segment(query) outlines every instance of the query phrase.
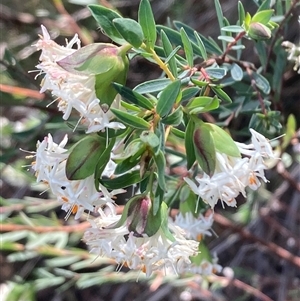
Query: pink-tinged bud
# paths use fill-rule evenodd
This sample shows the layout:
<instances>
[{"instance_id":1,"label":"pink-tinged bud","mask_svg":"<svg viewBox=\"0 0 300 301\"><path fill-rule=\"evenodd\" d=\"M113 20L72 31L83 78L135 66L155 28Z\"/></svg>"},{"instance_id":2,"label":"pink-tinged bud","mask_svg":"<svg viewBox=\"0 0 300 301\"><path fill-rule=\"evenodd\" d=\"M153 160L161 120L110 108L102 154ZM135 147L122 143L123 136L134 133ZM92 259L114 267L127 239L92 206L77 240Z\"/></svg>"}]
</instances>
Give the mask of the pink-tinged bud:
<instances>
[{"instance_id":1,"label":"pink-tinged bud","mask_svg":"<svg viewBox=\"0 0 300 301\"><path fill-rule=\"evenodd\" d=\"M104 43L94 43L79 49L72 54L57 62L60 67L71 73L85 75L95 75L95 92L100 101L100 104L106 104L110 106L114 99L117 93L113 87L111 82L116 82L121 84L125 84L128 68L128 60L124 52L120 51L120 47L112 44Z\"/></svg>"},{"instance_id":2,"label":"pink-tinged bud","mask_svg":"<svg viewBox=\"0 0 300 301\"><path fill-rule=\"evenodd\" d=\"M271 31L268 27L261 23L257 22L254 22L250 24L248 32L247 31L248 36L255 40L265 40L271 38Z\"/></svg>"},{"instance_id":3,"label":"pink-tinged bud","mask_svg":"<svg viewBox=\"0 0 300 301\"><path fill-rule=\"evenodd\" d=\"M148 218L149 213L151 209L151 204L152 206L151 200L148 196L144 195L141 195L134 197L128 209L127 222L127 226L129 231L134 233L135 236L141 236L145 233L145 229L147 224Z\"/></svg>"}]
</instances>

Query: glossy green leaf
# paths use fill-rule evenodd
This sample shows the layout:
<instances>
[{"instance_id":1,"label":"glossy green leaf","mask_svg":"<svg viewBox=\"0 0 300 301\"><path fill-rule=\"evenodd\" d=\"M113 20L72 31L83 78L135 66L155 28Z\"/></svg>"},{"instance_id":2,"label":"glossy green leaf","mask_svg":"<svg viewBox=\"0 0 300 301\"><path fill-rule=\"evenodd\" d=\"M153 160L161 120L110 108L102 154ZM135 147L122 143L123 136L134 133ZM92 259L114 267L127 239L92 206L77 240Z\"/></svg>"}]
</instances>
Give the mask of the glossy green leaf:
<instances>
[{"instance_id":1,"label":"glossy green leaf","mask_svg":"<svg viewBox=\"0 0 300 301\"><path fill-rule=\"evenodd\" d=\"M101 155L105 149L106 141L102 138L96 135L89 135L81 140L72 147L66 163L66 175L69 180L77 180L84 179L93 174L96 166L98 162Z\"/></svg>"},{"instance_id":2,"label":"glossy green leaf","mask_svg":"<svg viewBox=\"0 0 300 301\"><path fill-rule=\"evenodd\" d=\"M224 36L218 36L218 40L220 40L224 41L228 43L231 43L235 41L235 39L231 36L226 36L228 35Z\"/></svg>"},{"instance_id":3,"label":"glossy green leaf","mask_svg":"<svg viewBox=\"0 0 300 301\"><path fill-rule=\"evenodd\" d=\"M204 172L211 177L214 173L216 164L216 154L214 142L210 131L208 127L203 123L199 124L196 124L193 134L193 139L195 154L198 163L203 171Z\"/></svg>"},{"instance_id":4,"label":"glossy green leaf","mask_svg":"<svg viewBox=\"0 0 300 301\"><path fill-rule=\"evenodd\" d=\"M267 10L262 10L256 13L252 18L251 23L256 22L266 25L270 20L273 14L274 10L273 9L269 9Z\"/></svg>"},{"instance_id":5,"label":"glossy green leaf","mask_svg":"<svg viewBox=\"0 0 300 301\"><path fill-rule=\"evenodd\" d=\"M206 123L207 128L209 129L214 141L215 148L218 152L226 154L229 156L236 157L241 157L240 152L236 144L229 134L217 125L209 123Z\"/></svg>"},{"instance_id":6,"label":"glossy green leaf","mask_svg":"<svg viewBox=\"0 0 300 301\"><path fill-rule=\"evenodd\" d=\"M150 128L150 124L146 121L140 117L136 116L126 112L113 108L111 108L111 110L118 119L125 124L136 129L148 129Z\"/></svg>"},{"instance_id":7,"label":"glossy green leaf","mask_svg":"<svg viewBox=\"0 0 300 301\"><path fill-rule=\"evenodd\" d=\"M239 64L233 63L230 70L230 73L232 77L235 81L241 81L243 78L243 72L242 68L238 65Z\"/></svg>"},{"instance_id":8,"label":"glossy green leaf","mask_svg":"<svg viewBox=\"0 0 300 301\"><path fill-rule=\"evenodd\" d=\"M129 157L117 164L114 174L117 175L123 174L129 171L137 165L139 164L140 158L136 157L133 158Z\"/></svg>"},{"instance_id":9,"label":"glossy green leaf","mask_svg":"<svg viewBox=\"0 0 300 301\"><path fill-rule=\"evenodd\" d=\"M270 8L271 0L264 0L259 7L257 11L259 12L261 11L268 10ZM290 1L285 1L288 2L292 2ZM276 1L274 2L278 2L280 1Z\"/></svg>"},{"instance_id":10,"label":"glossy green leaf","mask_svg":"<svg viewBox=\"0 0 300 301\"><path fill-rule=\"evenodd\" d=\"M128 187L134 184L139 183L142 179L140 176L140 171L136 170L114 178L110 179L102 179L101 178L100 183L108 189L114 190L123 188ZM144 176L144 178L148 176L150 174L146 173Z\"/></svg>"},{"instance_id":11,"label":"glossy green leaf","mask_svg":"<svg viewBox=\"0 0 300 301\"><path fill-rule=\"evenodd\" d=\"M195 64L193 64L194 59L193 50L191 42L184 29L185 28L181 28L180 30L181 38L183 45L185 53L185 56L187 60L189 66L191 67Z\"/></svg>"},{"instance_id":12,"label":"glossy green leaf","mask_svg":"<svg viewBox=\"0 0 300 301\"><path fill-rule=\"evenodd\" d=\"M157 34L156 32L155 21L151 7L149 0L141 0L138 12L138 20L144 34L145 40L145 44L150 48L154 48L154 47L156 40Z\"/></svg>"},{"instance_id":13,"label":"glossy green leaf","mask_svg":"<svg viewBox=\"0 0 300 301\"><path fill-rule=\"evenodd\" d=\"M180 106L173 112L166 117L162 119L162 123L166 124L167 125L177 126L178 125L182 122L183 114L181 106Z\"/></svg>"},{"instance_id":14,"label":"glossy green leaf","mask_svg":"<svg viewBox=\"0 0 300 301\"><path fill-rule=\"evenodd\" d=\"M197 41L197 44L201 53L201 55L204 60L208 60L206 59L208 58L206 49L201 37L200 36L197 32L198 31L194 31L194 34Z\"/></svg>"},{"instance_id":15,"label":"glossy green leaf","mask_svg":"<svg viewBox=\"0 0 300 301\"><path fill-rule=\"evenodd\" d=\"M157 92L158 92L166 88L171 82L171 80L169 79L164 78L162 79L157 79L148 81L140 84L134 88L134 91L139 93L142 94Z\"/></svg>"},{"instance_id":16,"label":"glossy green leaf","mask_svg":"<svg viewBox=\"0 0 300 301\"><path fill-rule=\"evenodd\" d=\"M161 38L163 47L166 57L170 57L167 62L172 73L175 78L177 78L178 74L177 71L177 67L176 63L175 54L177 51L177 49L173 56L173 48L171 43L168 38L166 34L162 29L161 32Z\"/></svg>"},{"instance_id":17,"label":"glossy green leaf","mask_svg":"<svg viewBox=\"0 0 300 301\"><path fill-rule=\"evenodd\" d=\"M113 20L117 18L121 18L121 15L112 10L102 6L93 4L88 6L92 14L92 15L99 25L103 32L105 34L111 39L115 42L119 44L123 44L126 42L125 41L120 34L113 24Z\"/></svg>"},{"instance_id":18,"label":"glossy green leaf","mask_svg":"<svg viewBox=\"0 0 300 301\"><path fill-rule=\"evenodd\" d=\"M192 119L190 119L186 128L185 137L185 147L186 151L187 167L188 171L191 168L194 163L196 159L194 146L193 137L193 136L195 125Z\"/></svg>"},{"instance_id":19,"label":"glossy green leaf","mask_svg":"<svg viewBox=\"0 0 300 301\"><path fill-rule=\"evenodd\" d=\"M112 20L115 27L123 38L130 44L136 48L140 47L144 39L144 37L142 29L140 25L134 20L127 18L117 18Z\"/></svg>"},{"instance_id":20,"label":"glossy green leaf","mask_svg":"<svg viewBox=\"0 0 300 301\"><path fill-rule=\"evenodd\" d=\"M136 92L125 86L115 83L113 83L114 88L116 89L118 93L122 96L122 98L136 105L145 109L150 110L154 107L151 101L142 95Z\"/></svg>"},{"instance_id":21,"label":"glossy green leaf","mask_svg":"<svg viewBox=\"0 0 300 301\"><path fill-rule=\"evenodd\" d=\"M223 90L221 88L215 87L211 87L211 88L218 97L222 100L228 103L232 103L232 101L228 94Z\"/></svg>"},{"instance_id":22,"label":"glossy green leaf","mask_svg":"<svg viewBox=\"0 0 300 301\"><path fill-rule=\"evenodd\" d=\"M185 139L185 132L182 131L173 127L172 126L171 131L176 137L177 137L181 139Z\"/></svg>"},{"instance_id":23,"label":"glossy green leaf","mask_svg":"<svg viewBox=\"0 0 300 301\"><path fill-rule=\"evenodd\" d=\"M156 109L157 113L162 117L164 117L169 114L180 93L181 82L180 80L176 80L167 86L162 92L159 97Z\"/></svg>"},{"instance_id":24,"label":"glossy green leaf","mask_svg":"<svg viewBox=\"0 0 300 301\"><path fill-rule=\"evenodd\" d=\"M215 96L216 97L211 97L202 96L195 98L192 104L187 108L190 109L189 114L194 115L192 114L196 114L208 112L214 110L218 108L220 104L220 100ZM196 104L199 103L199 105Z\"/></svg>"}]
</instances>

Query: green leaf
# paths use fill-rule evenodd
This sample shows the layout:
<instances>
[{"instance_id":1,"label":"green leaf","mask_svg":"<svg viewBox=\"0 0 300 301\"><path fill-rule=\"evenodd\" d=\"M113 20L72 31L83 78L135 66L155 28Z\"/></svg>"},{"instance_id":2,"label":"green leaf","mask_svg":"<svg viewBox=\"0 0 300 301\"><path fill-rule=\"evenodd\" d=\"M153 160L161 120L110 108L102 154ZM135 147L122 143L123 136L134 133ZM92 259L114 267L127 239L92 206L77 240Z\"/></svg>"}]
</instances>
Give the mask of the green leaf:
<instances>
[{"instance_id":1,"label":"green leaf","mask_svg":"<svg viewBox=\"0 0 300 301\"><path fill-rule=\"evenodd\" d=\"M160 141L157 135L154 133L150 131L143 131L141 135L140 136L141 141L145 144L149 146L154 151L152 152L157 153L159 149L160 143Z\"/></svg>"},{"instance_id":2,"label":"green leaf","mask_svg":"<svg viewBox=\"0 0 300 301\"><path fill-rule=\"evenodd\" d=\"M95 185L96 190L99 191L99 180L106 166L110 159L112 148L114 147L116 139L114 138L112 139L111 139L108 145L100 156L99 160L96 166L95 171L94 177Z\"/></svg>"},{"instance_id":3,"label":"green leaf","mask_svg":"<svg viewBox=\"0 0 300 301\"><path fill-rule=\"evenodd\" d=\"M178 74L177 72L177 68L175 56L174 56L177 51L177 49L173 56L173 48L171 43L168 38L166 34L162 29L161 32L161 38L163 47L166 57L170 57L168 60L169 67L174 77L177 78Z\"/></svg>"},{"instance_id":4,"label":"green leaf","mask_svg":"<svg viewBox=\"0 0 300 301\"><path fill-rule=\"evenodd\" d=\"M145 109L150 110L154 108L154 107L150 100L135 91L134 91L127 87L121 85L117 83L113 83L114 88L116 89L118 93L122 96L122 98L136 105Z\"/></svg>"},{"instance_id":5,"label":"green leaf","mask_svg":"<svg viewBox=\"0 0 300 301\"><path fill-rule=\"evenodd\" d=\"M158 92L166 88L171 82L171 81L172 80L163 78L164 79L157 79L148 81L140 84L134 88L134 91L139 93L142 94L157 92Z\"/></svg>"},{"instance_id":6,"label":"green leaf","mask_svg":"<svg viewBox=\"0 0 300 301\"><path fill-rule=\"evenodd\" d=\"M232 101L228 94L220 88L216 87L211 87L211 88L218 97L224 101L230 103L232 103Z\"/></svg>"},{"instance_id":7,"label":"green leaf","mask_svg":"<svg viewBox=\"0 0 300 301\"><path fill-rule=\"evenodd\" d=\"M241 26L235 25L229 25L231 26L226 26L222 28L223 31L230 32L239 33L244 31L244 30Z\"/></svg>"},{"instance_id":8,"label":"green leaf","mask_svg":"<svg viewBox=\"0 0 300 301\"><path fill-rule=\"evenodd\" d=\"M195 64L193 64L194 59L193 50L191 42L184 29L185 28L181 28L180 30L181 38L183 45L185 53L186 58L189 66L191 67Z\"/></svg>"},{"instance_id":9,"label":"green leaf","mask_svg":"<svg viewBox=\"0 0 300 301\"><path fill-rule=\"evenodd\" d=\"M153 208L152 206L154 216L158 214L156 213L160 213L160 211L159 211L164 200L164 194L165 194L163 189L158 185L157 185L154 197L153 204ZM150 219L149 222L151 222Z\"/></svg>"},{"instance_id":10,"label":"green leaf","mask_svg":"<svg viewBox=\"0 0 300 301\"><path fill-rule=\"evenodd\" d=\"M140 159L139 158L135 156L134 158L129 157L117 164L114 174L116 175L123 174L126 172L130 171L133 168L138 164L139 164Z\"/></svg>"},{"instance_id":11,"label":"green leaf","mask_svg":"<svg viewBox=\"0 0 300 301\"><path fill-rule=\"evenodd\" d=\"M185 139L185 132L184 132L173 127L172 126L171 131L171 132L177 137L181 139Z\"/></svg>"},{"instance_id":12,"label":"green leaf","mask_svg":"<svg viewBox=\"0 0 300 301\"><path fill-rule=\"evenodd\" d=\"M88 6L94 18L100 26L103 32L111 39L115 42L119 44L124 44L125 42L124 40L118 31L114 26L113 24L113 20L117 18L121 18L121 15L112 10L102 6L93 4Z\"/></svg>"},{"instance_id":13,"label":"green leaf","mask_svg":"<svg viewBox=\"0 0 300 301\"><path fill-rule=\"evenodd\" d=\"M231 77L236 81L241 81L243 78L243 72L242 68L238 65L239 64L233 63L230 70Z\"/></svg>"},{"instance_id":14,"label":"green leaf","mask_svg":"<svg viewBox=\"0 0 300 301\"><path fill-rule=\"evenodd\" d=\"M194 31L195 38L196 38L199 49L201 53L202 58L205 60L207 60L207 58L208 58L206 49L201 37L200 36L197 32L198 31Z\"/></svg>"},{"instance_id":15,"label":"green leaf","mask_svg":"<svg viewBox=\"0 0 300 301\"><path fill-rule=\"evenodd\" d=\"M195 54L197 54L201 56L201 52L197 45L198 42L194 34L194 29L183 23L178 21L173 22L177 30L179 30L183 27L188 36L191 40ZM214 43L208 39L204 36L197 32L203 43L206 49L206 51L212 54L221 55L222 51L216 43ZM177 45L180 43L175 43L173 44ZM166 31L167 35L169 34ZM170 40L172 39L169 36ZM180 39L180 35L179 33L179 37ZM193 46L195 45L196 47Z\"/></svg>"},{"instance_id":16,"label":"green leaf","mask_svg":"<svg viewBox=\"0 0 300 301\"><path fill-rule=\"evenodd\" d=\"M143 32L141 26L135 21L131 19L127 18L117 18L112 20L115 27L123 38L130 44L136 48L139 48L143 42L144 38Z\"/></svg>"},{"instance_id":17,"label":"green leaf","mask_svg":"<svg viewBox=\"0 0 300 301\"><path fill-rule=\"evenodd\" d=\"M245 17L245 12L243 4L240 0L238 3L238 9L239 21L239 25L242 25L244 21Z\"/></svg>"},{"instance_id":18,"label":"green leaf","mask_svg":"<svg viewBox=\"0 0 300 301\"><path fill-rule=\"evenodd\" d=\"M189 100L194 97L194 96L200 92L200 89L197 87L190 87L188 88L184 88L186 89L182 90L182 97L181 102L183 102Z\"/></svg>"},{"instance_id":19,"label":"green leaf","mask_svg":"<svg viewBox=\"0 0 300 301\"><path fill-rule=\"evenodd\" d=\"M207 67L209 68L205 68L206 73L212 78L218 79L222 79L226 74L226 69L222 68L221 68Z\"/></svg>"},{"instance_id":20,"label":"green leaf","mask_svg":"<svg viewBox=\"0 0 300 301\"><path fill-rule=\"evenodd\" d=\"M176 110L166 117L162 119L162 123L163 123L167 125L177 126L178 125L182 122L183 114L181 106L176 109Z\"/></svg>"},{"instance_id":21,"label":"green leaf","mask_svg":"<svg viewBox=\"0 0 300 301\"><path fill-rule=\"evenodd\" d=\"M262 10L256 13L252 18L251 23L256 22L266 25L270 20L272 16L274 11L273 9L268 9L270 10Z\"/></svg>"},{"instance_id":22,"label":"green leaf","mask_svg":"<svg viewBox=\"0 0 300 301\"><path fill-rule=\"evenodd\" d=\"M155 21L151 7L151 6L148 0L141 0L138 12L138 20L140 25L141 25L144 35L145 39L145 43L148 47L153 49L156 41L157 34L156 32Z\"/></svg>"},{"instance_id":23,"label":"green leaf","mask_svg":"<svg viewBox=\"0 0 300 301\"><path fill-rule=\"evenodd\" d=\"M110 109L119 120L127 125L136 129L144 129L142 130L148 129L150 128L150 124L146 121L143 119L139 117L120 110L113 108Z\"/></svg>"},{"instance_id":24,"label":"green leaf","mask_svg":"<svg viewBox=\"0 0 300 301\"><path fill-rule=\"evenodd\" d=\"M210 131L214 141L215 148L218 152L223 153L229 156L236 157L241 157L240 152L236 144L232 138L228 133L218 126L214 124L208 123L206 123L206 125Z\"/></svg>"},{"instance_id":25,"label":"green leaf","mask_svg":"<svg viewBox=\"0 0 300 301\"><path fill-rule=\"evenodd\" d=\"M128 187L134 184L139 183L142 179L140 176L140 171L136 170L114 178L110 179L102 179L101 178L100 183L108 189L114 190L123 188ZM149 176L149 173L145 173L144 178Z\"/></svg>"},{"instance_id":26,"label":"green leaf","mask_svg":"<svg viewBox=\"0 0 300 301\"><path fill-rule=\"evenodd\" d=\"M167 86L162 92L159 97L156 109L157 113L162 117L164 117L169 114L180 93L181 82L180 80L176 80Z\"/></svg>"},{"instance_id":27,"label":"green leaf","mask_svg":"<svg viewBox=\"0 0 300 301\"><path fill-rule=\"evenodd\" d=\"M218 36L218 40L220 40L230 43L234 42L236 40L231 36Z\"/></svg>"},{"instance_id":28,"label":"green leaf","mask_svg":"<svg viewBox=\"0 0 300 301\"><path fill-rule=\"evenodd\" d=\"M96 166L102 153L105 149L105 140L97 135L89 135L81 140L72 147L70 151L71 151L66 163L66 175L69 180L77 180L84 179L93 174L95 170L95 166Z\"/></svg>"},{"instance_id":29,"label":"green leaf","mask_svg":"<svg viewBox=\"0 0 300 301\"><path fill-rule=\"evenodd\" d=\"M219 0L214 0L215 5L215 9L217 16L218 21L221 35L223 34L222 32L222 28L223 28L225 24L224 23L224 18L221 6ZM227 49L226 48L226 44L223 42L222 41L223 50Z\"/></svg>"},{"instance_id":30,"label":"green leaf","mask_svg":"<svg viewBox=\"0 0 300 301\"><path fill-rule=\"evenodd\" d=\"M157 168L158 178L158 184L164 192L166 190L165 177L165 171L166 165L165 156L161 149L156 156L153 157Z\"/></svg>"},{"instance_id":31,"label":"green leaf","mask_svg":"<svg viewBox=\"0 0 300 301\"><path fill-rule=\"evenodd\" d=\"M188 171L191 168L194 163L196 159L194 146L193 137L194 130L195 126L195 124L192 119L190 119L186 128L185 137L185 147L186 151L187 167Z\"/></svg>"},{"instance_id":32,"label":"green leaf","mask_svg":"<svg viewBox=\"0 0 300 301\"><path fill-rule=\"evenodd\" d=\"M208 127L203 123L199 124L196 124L193 134L193 139L195 154L198 163L203 171L204 172L211 177L214 173L216 164L216 154L214 142L210 131Z\"/></svg>"},{"instance_id":33,"label":"green leaf","mask_svg":"<svg viewBox=\"0 0 300 301\"><path fill-rule=\"evenodd\" d=\"M258 12L269 9L270 8L271 0L265 0L265 2L264 0L260 6L259 5ZM285 2L289 2L291 1L287 1ZM278 2L280 1L275 1Z\"/></svg>"},{"instance_id":34,"label":"green leaf","mask_svg":"<svg viewBox=\"0 0 300 301\"><path fill-rule=\"evenodd\" d=\"M200 96L193 99L188 103L186 107L190 110L192 110L196 108L198 109L205 108L211 104L214 100L215 99L214 97L204 96Z\"/></svg>"},{"instance_id":35,"label":"green leaf","mask_svg":"<svg viewBox=\"0 0 300 301\"><path fill-rule=\"evenodd\" d=\"M255 81L257 87L264 93L268 95L269 94L271 89L268 80L260 74L259 74L255 72L253 73L253 77Z\"/></svg>"}]
</instances>

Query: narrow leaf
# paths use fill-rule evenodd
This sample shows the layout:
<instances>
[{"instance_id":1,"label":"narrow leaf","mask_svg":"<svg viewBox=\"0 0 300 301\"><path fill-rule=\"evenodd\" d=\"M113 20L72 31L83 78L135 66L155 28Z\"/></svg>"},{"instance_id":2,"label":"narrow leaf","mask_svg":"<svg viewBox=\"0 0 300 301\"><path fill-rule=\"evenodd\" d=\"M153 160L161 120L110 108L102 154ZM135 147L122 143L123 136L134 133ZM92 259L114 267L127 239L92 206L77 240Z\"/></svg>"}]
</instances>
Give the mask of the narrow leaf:
<instances>
[{"instance_id":1,"label":"narrow leaf","mask_svg":"<svg viewBox=\"0 0 300 301\"><path fill-rule=\"evenodd\" d=\"M168 38L166 34L162 29L161 32L161 36L163 48L165 53L166 57L169 57L168 62L164 62L169 64L169 67L174 77L177 78L178 74L177 71L177 67L176 62L175 55L178 50L177 49L173 56L173 48L171 43Z\"/></svg>"},{"instance_id":2,"label":"narrow leaf","mask_svg":"<svg viewBox=\"0 0 300 301\"><path fill-rule=\"evenodd\" d=\"M198 46L200 50L202 58L205 60L207 60L208 56L207 57L207 52L204 44L200 36L197 32L198 31L194 31L194 34L196 38Z\"/></svg>"},{"instance_id":3,"label":"narrow leaf","mask_svg":"<svg viewBox=\"0 0 300 301\"><path fill-rule=\"evenodd\" d=\"M181 106L176 109L176 110L166 117L162 119L162 123L163 123L167 125L177 126L178 125L182 122L183 114Z\"/></svg>"},{"instance_id":4,"label":"narrow leaf","mask_svg":"<svg viewBox=\"0 0 300 301\"><path fill-rule=\"evenodd\" d=\"M148 129L150 128L150 124L146 121L143 119L139 117L128 113L114 108L111 108L111 110L120 121L136 129Z\"/></svg>"},{"instance_id":5,"label":"narrow leaf","mask_svg":"<svg viewBox=\"0 0 300 301\"><path fill-rule=\"evenodd\" d=\"M162 117L164 117L169 114L180 92L181 81L180 80L176 80L167 86L162 92L158 100L157 106L156 109L157 113Z\"/></svg>"},{"instance_id":6,"label":"narrow leaf","mask_svg":"<svg viewBox=\"0 0 300 301\"><path fill-rule=\"evenodd\" d=\"M144 34L145 40L145 44L150 48L154 48L154 47L156 40L157 34L156 32L155 21L149 0L141 0L138 13L138 19L139 23L141 26Z\"/></svg>"},{"instance_id":7,"label":"narrow leaf","mask_svg":"<svg viewBox=\"0 0 300 301\"><path fill-rule=\"evenodd\" d=\"M220 88L215 87L211 87L211 88L218 97L226 102L231 103L232 103L232 101L228 94L223 90Z\"/></svg>"},{"instance_id":8,"label":"narrow leaf","mask_svg":"<svg viewBox=\"0 0 300 301\"><path fill-rule=\"evenodd\" d=\"M122 98L136 105L145 109L149 110L153 109L154 106L153 105L149 99L125 86L123 86L117 83L113 83L114 88L116 89L118 93L122 96Z\"/></svg>"},{"instance_id":9,"label":"narrow leaf","mask_svg":"<svg viewBox=\"0 0 300 301\"><path fill-rule=\"evenodd\" d=\"M181 38L183 45L185 53L186 58L189 66L192 67L193 65L194 58L193 55L193 50L191 42L184 29L185 28L181 28L180 30Z\"/></svg>"},{"instance_id":10,"label":"narrow leaf","mask_svg":"<svg viewBox=\"0 0 300 301\"><path fill-rule=\"evenodd\" d=\"M160 150L157 155L154 156L154 160L157 168L158 178L158 184L164 192L166 190L165 177L165 170L166 164L165 157L164 153Z\"/></svg>"},{"instance_id":11,"label":"narrow leaf","mask_svg":"<svg viewBox=\"0 0 300 301\"><path fill-rule=\"evenodd\" d=\"M190 119L186 128L185 137L186 158L187 160L187 169L189 170L192 166L194 163L196 159L194 146L193 137L194 129L195 125L191 118Z\"/></svg>"},{"instance_id":12,"label":"narrow leaf","mask_svg":"<svg viewBox=\"0 0 300 301\"><path fill-rule=\"evenodd\" d=\"M230 73L232 77L235 81L241 81L243 78L243 71L241 67L235 63L233 63L230 70Z\"/></svg>"},{"instance_id":13,"label":"narrow leaf","mask_svg":"<svg viewBox=\"0 0 300 301\"><path fill-rule=\"evenodd\" d=\"M164 79L157 79L148 81L140 84L134 88L134 91L139 93L142 94L157 92L158 92L166 88L171 82L171 81L172 80L163 78Z\"/></svg>"},{"instance_id":14,"label":"narrow leaf","mask_svg":"<svg viewBox=\"0 0 300 301\"><path fill-rule=\"evenodd\" d=\"M259 74L255 72L254 71L253 76L255 80L256 85L263 93L268 94L269 94L271 89L268 80L260 74Z\"/></svg>"},{"instance_id":15,"label":"narrow leaf","mask_svg":"<svg viewBox=\"0 0 300 301\"><path fill-rule=\"evenodd\" d=\"M239 20L239 24L241 27L243 23L245 18L245 12L243 4L240 0L238 3L238 10Z\"/></svg>"}]
</instances>

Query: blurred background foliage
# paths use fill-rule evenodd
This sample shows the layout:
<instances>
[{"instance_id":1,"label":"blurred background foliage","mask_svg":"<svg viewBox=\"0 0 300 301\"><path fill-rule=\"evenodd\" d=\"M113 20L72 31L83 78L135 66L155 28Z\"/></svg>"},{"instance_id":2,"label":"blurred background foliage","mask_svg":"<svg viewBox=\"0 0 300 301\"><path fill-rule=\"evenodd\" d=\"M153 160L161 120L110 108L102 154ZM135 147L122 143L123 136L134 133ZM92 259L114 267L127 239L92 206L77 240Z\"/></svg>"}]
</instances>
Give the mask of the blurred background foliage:
<instances>
[{"instance_id":1,"label":"blurred background foliage","mask_svg":"<svg viewBox=\"0 0 300 301\"><path fill-rule=\"evenodd\" d=\"M23 300L63 301L68 300L158 301L163 300L300 300L300 171L299 164L300 146L299 142L300 104L299 74L293 71L293 64L286 60L286 53L281 46L283 39L299 44L299 1L275 1L280 26L275 38L267 43L268 60L263 74L271 84L270 102L273 109L279 112L279 119L283 126L282 133L287 132L286 138L277 140L278 155L282 156L281 162L269 170L270 183L249 195L249 199L237 208L224 210L220 208L216 209L214 230L216 234L209 243L210 250L217 253L224 270L223 274L206 278L195 276L176 279L158 274L147 280L139 273L123 269L117 273L115 264L106 258L93 258L81 241L82 235L89 224L83 220L78 222L71 218L64 220L64 213L44 185L35 183L35 178L26 166L31 163L20 149L35 150L36 140L42 140L48 131L58 140L66 133L75 141L76 136L54 106L46 106L52 101L51 94L39 94L39 82L34 79L36 73L27 72L35 69L40 54L32 46L37 40L41 24L46 26L58 43L64 44L64 38L70 39L77 31L84 45L93 42L110 42L97 27L85 5L94 3L117 9L124 16L137 19L139 0L71 0L62 2L58 0L2 0L0 6L0 58L1 80L0 85L1 117L0 165L1 171L1 247L0 300ZM182 21L206 36L217 38L219 32L213 0L152 0L151 4L158 24L170 24L171 20ZM140 58L133 58L127 83L131 88L143 81L158 77L161 71L154 65ZM235 22L237 18L237 0L222 0L223 13L229 21ZM259 67L261 62L257 51L250 42L240 59L249 61ZM247 124L242 116L231 123L231 130L237 132ZM253 13L261 1L243 1L246 11Z\"/></svg>"}]
</instances>

